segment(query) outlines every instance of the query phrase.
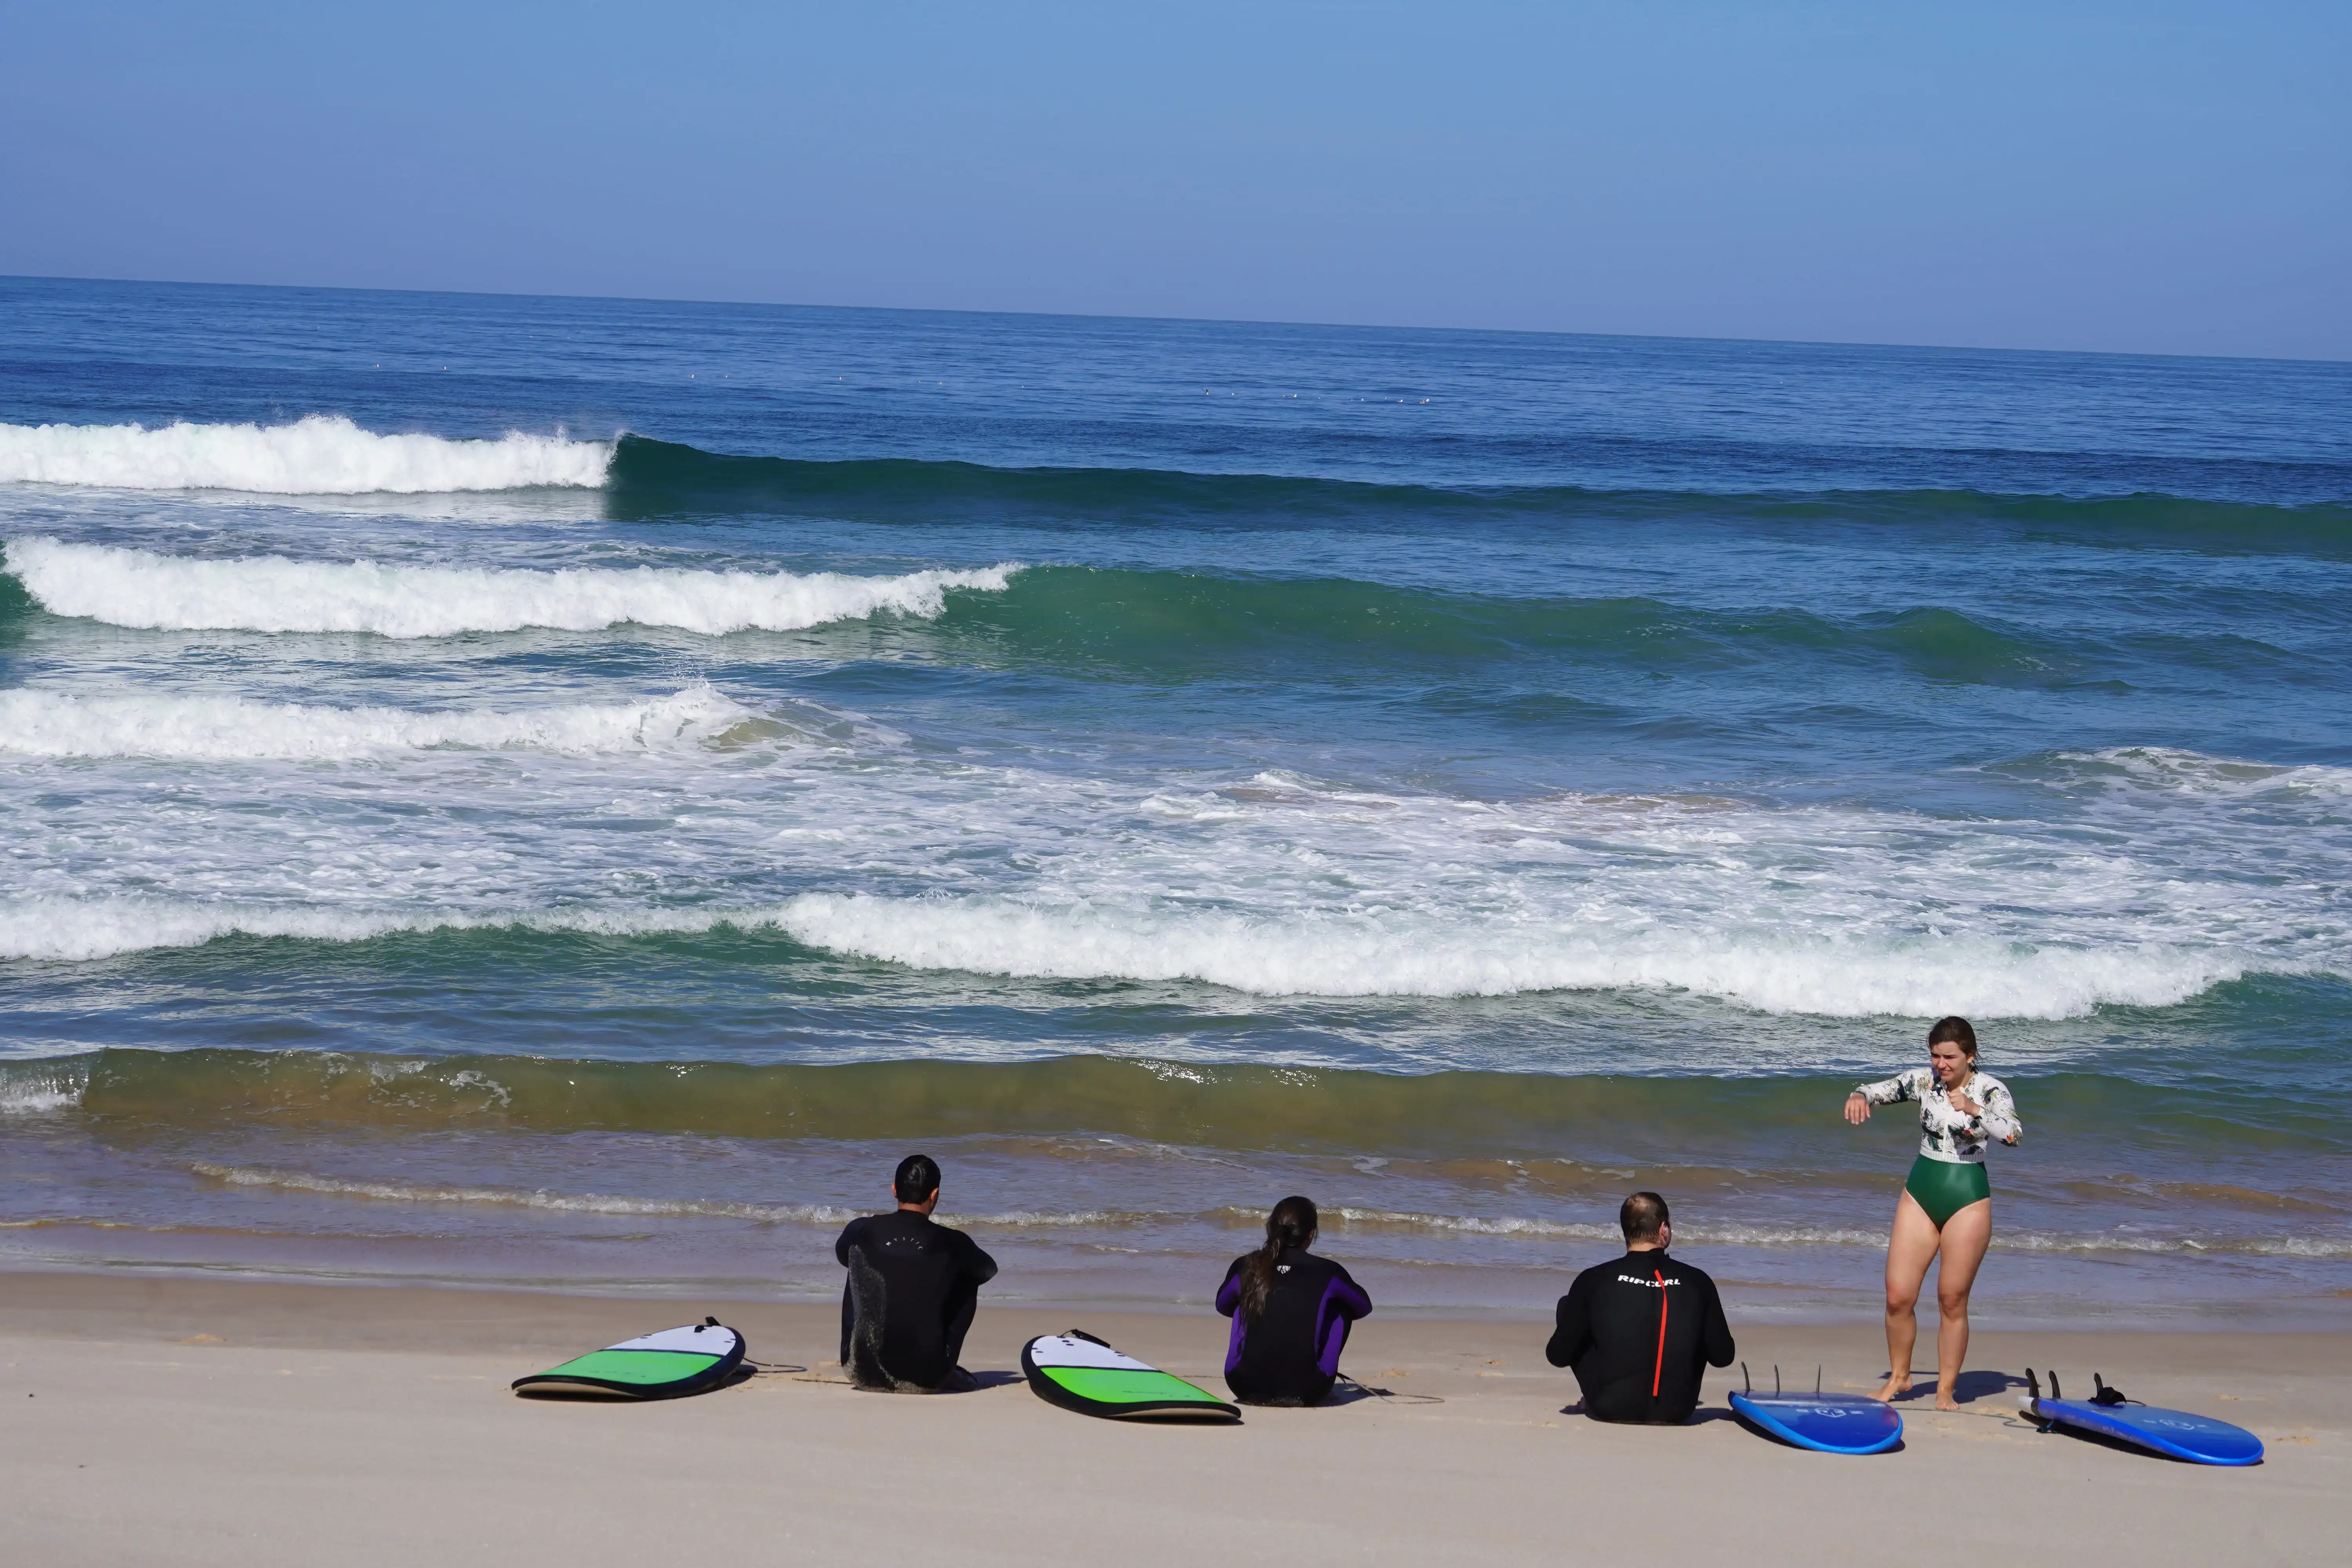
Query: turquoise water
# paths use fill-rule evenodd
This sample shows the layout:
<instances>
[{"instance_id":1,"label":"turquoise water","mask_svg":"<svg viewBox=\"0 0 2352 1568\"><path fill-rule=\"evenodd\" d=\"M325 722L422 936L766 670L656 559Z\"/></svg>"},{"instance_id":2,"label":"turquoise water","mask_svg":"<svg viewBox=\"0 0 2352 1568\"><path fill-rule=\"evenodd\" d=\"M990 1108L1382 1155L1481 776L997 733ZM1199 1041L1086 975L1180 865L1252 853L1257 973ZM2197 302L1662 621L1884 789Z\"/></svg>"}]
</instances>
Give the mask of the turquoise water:
<instances>
[{"instance_id":1,"label":"turquoise water","mask_svg":"<svg viewBox=\"0 0 2352 1568\"><path fill-rule=\"evenodd\" d=\"M1683 1237L1756 1312L1866 1312L1908 1138L1898 1116L1844 1129L1843 1089L1915 1061L1932 1017L1971 1016L2030 1131L1994 1163L2000 1246L1981 1290L1996 1313L2189 1318L2260 1299L2279 1321L2340 1319L2352 1247L2352 1152L2332 1107L2352 1086L2351 365L0 280L0 1256L18 1263L583 1284L676 1293L822 1293L838 1287L824 1244L914 1141L948 1163L949 1197L1008 1258L1006 1292L1150 1300L1204 1296L1267 1203L1297 1187L1339 1213L1329 1243L1389 1300L1535 1311L1605 1245L1628 1185L1667 1191Z\"/></svg>"}]
</instances>

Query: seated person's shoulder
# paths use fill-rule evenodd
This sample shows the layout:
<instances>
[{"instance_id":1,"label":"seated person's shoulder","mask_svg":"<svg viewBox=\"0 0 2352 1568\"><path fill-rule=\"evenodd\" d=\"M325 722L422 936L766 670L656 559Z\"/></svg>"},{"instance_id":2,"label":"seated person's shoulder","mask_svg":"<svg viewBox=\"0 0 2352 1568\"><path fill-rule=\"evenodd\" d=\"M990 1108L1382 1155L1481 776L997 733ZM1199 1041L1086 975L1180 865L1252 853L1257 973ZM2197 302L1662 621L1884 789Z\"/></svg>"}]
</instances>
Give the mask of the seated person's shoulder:
<instances>
[{"instance_id":1,"label":"seated person's shoulder","mask_svg":"<svg viewBox=\"0 0 2352 1568\"><path fill-rule=\"evenodd\" d=\"M1670 1266L1676 1275L1686 1284L1713 1288L1715 1283L1706 1269L1680 1258L1675 1258Z\"/></svg>"},{"instance_id":2,"label":"seated person's shoulder","mask_svg":"<svg viewBox=\"0 0 2352 1568\"><path fill-rule=\"evenodd\" d=\"M1596 1286L1612 1281L1622 1270L1620 1261L1612 1259L1608 1261L1592 1265L1580 1271L1571 1284L1571 1293L1580 1289L1591 1289Z\"/></svg>"}]
</instances>

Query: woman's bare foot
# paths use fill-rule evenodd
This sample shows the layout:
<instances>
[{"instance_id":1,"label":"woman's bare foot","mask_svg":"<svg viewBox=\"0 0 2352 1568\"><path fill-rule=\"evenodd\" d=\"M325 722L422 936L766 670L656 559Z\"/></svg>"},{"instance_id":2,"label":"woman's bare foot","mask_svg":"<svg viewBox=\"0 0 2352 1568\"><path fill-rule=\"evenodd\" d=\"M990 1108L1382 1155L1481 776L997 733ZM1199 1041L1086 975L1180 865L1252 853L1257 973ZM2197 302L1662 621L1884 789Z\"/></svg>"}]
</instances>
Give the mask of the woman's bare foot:
<instances>
[{"instance_id":1,"label":"woman's bare foot","mask_svg":"<svg viewBox=\"0 0 2352 1568\"><path fill-rule=\"evenodd\" d=\"M1958 1411L1961 1405L1949 1389L1939 1388L1935 1407L1939 1411Z\"/></svg>"},{"instance_id":2,"label":"woman's bare foot","mask_svg":"<svg viewBox=\"0 0 2352 1568\"><path fill-rule=\"evenodd\" d=\"M1908 1393L1911 1387L1911 1381L1906 1373L1891 1375L1884 1386L1871 1397L1882 1402L1891 1402L1898 1395Z\"/></svg>"}]
</instances>

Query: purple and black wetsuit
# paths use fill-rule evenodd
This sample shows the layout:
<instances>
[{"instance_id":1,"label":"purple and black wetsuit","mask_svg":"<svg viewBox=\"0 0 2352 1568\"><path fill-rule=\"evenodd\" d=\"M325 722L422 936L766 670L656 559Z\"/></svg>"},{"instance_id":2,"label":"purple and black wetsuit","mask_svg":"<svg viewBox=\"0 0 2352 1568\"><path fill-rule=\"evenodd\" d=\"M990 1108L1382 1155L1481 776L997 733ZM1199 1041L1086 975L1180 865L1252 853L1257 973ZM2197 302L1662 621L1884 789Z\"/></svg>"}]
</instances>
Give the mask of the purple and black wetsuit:
<instances>
[{"instance_id":1,"label":"purple and black wetsuit","mask_svg":"<svg viewBox=\"0 0 2352 1568\"><path fill-rule=\"evenodd\" d=\"M1252 1323L1240 1312L1244 1258L1234 1261L1215 1299L1216 1310L1234 1319L1224 1379L1236 1398L1244 1404L1290 1405L1318 1404L1331 1390L1350 1323L1373 1310L1369 1297L1337 1263L1292 1247L1282 1254L1261 1316Z\"/></svg>"}]
</instances>

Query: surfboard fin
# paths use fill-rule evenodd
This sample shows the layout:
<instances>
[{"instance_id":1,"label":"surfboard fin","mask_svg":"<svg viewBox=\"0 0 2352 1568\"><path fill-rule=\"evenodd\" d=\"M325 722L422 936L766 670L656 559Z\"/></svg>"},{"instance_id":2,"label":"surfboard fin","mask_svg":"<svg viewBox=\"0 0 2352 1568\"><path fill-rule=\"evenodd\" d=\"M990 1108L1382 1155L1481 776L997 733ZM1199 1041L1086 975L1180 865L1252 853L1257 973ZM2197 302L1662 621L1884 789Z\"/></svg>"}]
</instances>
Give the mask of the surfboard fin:
<instances>
[{"instance_id":1,"label":"surfboard fin","mask_svg":"<svg viewBox=\"0 0 2352 1568\"><path fill-rule=\"evenodd\" d=\"M1739 1363L1743 1377L1743 1392L1753 1394L1752 1380L1749 1375L1748 1365L1743 1359Z\"/></svg>"},{"instance_id":2,"label":"surfboard fin","mask_svg":"<svg viewBox=\"0 0 2352 1568\"><path fill-rule=\"evenodd\" d=\"M2094 1376L2095 1394L2091 1403L2097 1405L2110 1407L2129 1404L2141 1403L2127 1398L2119 1388L2105 1384L2102 1375L2095 1373Z\"/></svg>"},{"instance_id":3,"label":"surfboard fin","mask_svg":"<svg viewBox=\"0 0 2352 1568\"><path fill-rule=\"evenodd\" d=\"M2046 1434L2052 1430L2055 1423L2043 1417L2039 1408L2041 1398L2040 1380L2032 1368L2025 1369L2030 1398L2023 1405L2023 1412L2035 1422L2037 1432ZM2053 1398L2055 1395L2055 1375L2053 1372Z\"/></svg>"}]
</instances>

